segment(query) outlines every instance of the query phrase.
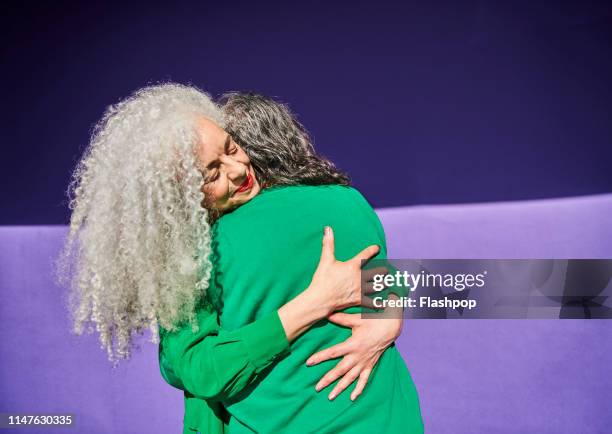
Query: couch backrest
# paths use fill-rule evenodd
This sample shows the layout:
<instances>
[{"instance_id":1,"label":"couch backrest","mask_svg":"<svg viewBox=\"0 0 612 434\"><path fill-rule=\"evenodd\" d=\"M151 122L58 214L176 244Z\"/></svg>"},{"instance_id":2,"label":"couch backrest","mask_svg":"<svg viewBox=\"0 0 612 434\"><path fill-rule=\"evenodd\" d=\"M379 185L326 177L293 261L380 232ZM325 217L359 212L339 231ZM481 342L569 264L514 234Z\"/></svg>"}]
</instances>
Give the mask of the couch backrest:
<instances>
[{"instance_id":1,"label":"couch backrest","mask_svg":"<svg viewBox=\"0 0 612 434\"><path fill-rule=\"evenodd\" d=\"M428 433L517 432L583 432L588 425L592 432L610 427L609 399L612 395L609 367L612 363L612 328L608 321L549 320L531 321L453 320L419 320L407 322L398 345L412 373L419 392ZM180 432L182 424L182 393L164 383L158 371L156 346L142 341L142 351L136 352L131 361L113 371L95 336L77 337L70 334L64 290L52 283L51 266L67 230L64 226L0 227L0 365L1 411L6 412L75 413L78 432L99 433L143 432L154 433ZM390 258L612 258L612 194L590 197L522 202L392 208L378 211L386 230Z\"/></svg>"}]
</instances>

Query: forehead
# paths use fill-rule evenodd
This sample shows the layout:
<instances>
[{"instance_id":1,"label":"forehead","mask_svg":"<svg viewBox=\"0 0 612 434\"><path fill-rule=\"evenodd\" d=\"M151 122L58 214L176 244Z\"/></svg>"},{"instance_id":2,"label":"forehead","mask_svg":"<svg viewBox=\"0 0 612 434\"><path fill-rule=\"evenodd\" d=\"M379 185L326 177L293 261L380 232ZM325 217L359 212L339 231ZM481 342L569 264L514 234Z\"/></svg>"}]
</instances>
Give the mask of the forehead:
<instances>
[{"instance_id":1,"label":"forehead","mask_svg":"<svg viewBox=\"0 0 612 434\"><path fill-rule=\"evenodd\" d=\"M196 121L196 131L198 140L197 149L197 153L201 163L207 165L218 158L220 154L224 153L224 149L227 133L217 124L209 119L199 116Z\"/></svg>"}]
</instances>

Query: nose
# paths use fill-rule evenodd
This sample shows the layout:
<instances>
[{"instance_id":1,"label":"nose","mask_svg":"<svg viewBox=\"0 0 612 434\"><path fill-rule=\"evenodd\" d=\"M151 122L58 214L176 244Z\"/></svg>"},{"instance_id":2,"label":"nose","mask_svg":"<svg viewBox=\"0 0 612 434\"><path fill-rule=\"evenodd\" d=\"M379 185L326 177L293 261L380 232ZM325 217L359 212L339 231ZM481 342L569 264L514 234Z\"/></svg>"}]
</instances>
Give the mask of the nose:
<instances>
[{"instance_id":1,"label":"nose","mask_svg":"<svg viewBox=\"0 0 612 434\"><path fill-rule=\"evenodd\" d=\"M247 175L247 168L245 164L232 158L231 156L222 156L221 161L225 168L228 177L232 182L241 184Z\"/></svg>"}]
</instances>

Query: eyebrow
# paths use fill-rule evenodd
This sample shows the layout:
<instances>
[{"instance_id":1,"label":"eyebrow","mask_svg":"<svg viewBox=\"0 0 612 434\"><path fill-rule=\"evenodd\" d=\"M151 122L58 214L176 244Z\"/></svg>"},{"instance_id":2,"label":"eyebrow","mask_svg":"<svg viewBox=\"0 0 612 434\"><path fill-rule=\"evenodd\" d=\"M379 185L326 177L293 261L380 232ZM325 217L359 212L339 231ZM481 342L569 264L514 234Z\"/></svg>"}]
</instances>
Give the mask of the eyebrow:
<instances>
[{"instance_id":1,"label":"eyebrow","mask_svg":"<svg viewBox=\"0 0 612 434\"><path fill-rule=\"evenodd\" d=\"M231 143L231 135L227 134L224 145L224 153L227 154L229 153L229 147ZM206 167L206 169L211 169L220 165L220 162L217 160L210 162Z\"/></svg>"},{"instance_id":2,"label":"eyebrow","mask_svg":"<svg viewBox=\"0 0 612 434\"><path fill-rule=\"evenodd\" d=\"M224 150L225 154L228 154L229 152L229 148L231 141L231 137L228 133L227 135L224 146Z\"/></svg>"}]
</instances>

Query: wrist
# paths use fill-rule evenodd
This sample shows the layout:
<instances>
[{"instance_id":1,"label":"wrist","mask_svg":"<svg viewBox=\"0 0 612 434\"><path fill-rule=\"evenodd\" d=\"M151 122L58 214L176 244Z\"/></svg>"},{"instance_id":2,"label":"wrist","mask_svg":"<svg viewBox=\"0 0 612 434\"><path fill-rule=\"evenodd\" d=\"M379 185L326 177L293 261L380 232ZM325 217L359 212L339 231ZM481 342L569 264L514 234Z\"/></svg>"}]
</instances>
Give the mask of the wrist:
<instances>
[{"instance_id":1,"label":"wrist","mask_svg":"<svg viewBox=\"0 0 612 434\"><path fill-rule=\"evenodd\" d=\"M310 306L315 317L319 319L325 318L335 311L335 307L331 302L325 293L325 289L312 285L300 294L301 300L306 306Z\"/></svg>"},{"instance_id":2,"label":"wrist","mask_svg":"<svg viewBox=\"0 0 612 434\"><path fill-rule=\"evenodd\" d=\"M330 312L329 307L321 296L317 291L311 291L307 289L290 301L278 309L278 314L286 334L288 341L291 342L318 321L328 316Z\"/></svg>"}]
</instances>

